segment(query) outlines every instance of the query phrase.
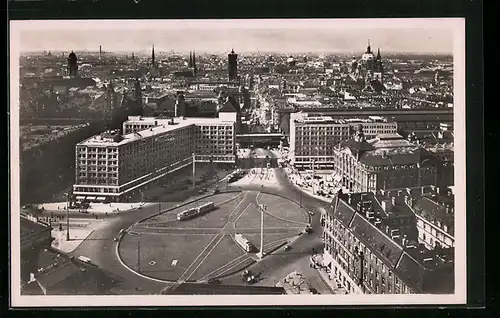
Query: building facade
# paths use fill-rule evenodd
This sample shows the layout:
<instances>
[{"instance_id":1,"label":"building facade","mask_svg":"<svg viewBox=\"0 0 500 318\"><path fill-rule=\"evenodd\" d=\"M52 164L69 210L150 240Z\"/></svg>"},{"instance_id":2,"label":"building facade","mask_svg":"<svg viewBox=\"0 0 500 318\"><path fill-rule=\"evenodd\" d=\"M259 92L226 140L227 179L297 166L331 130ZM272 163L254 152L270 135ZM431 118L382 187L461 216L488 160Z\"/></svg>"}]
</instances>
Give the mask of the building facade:
<instances>
[{"instance_id":1,"label":"building facade","mask_svg":"<svg viewBox=\"0 0 500 318\"><path fill-rule=\"evenodd\" d=\"M221 113L218 118L171 118L171 119L135 116L123 123L123 135L118 131L110 131L90 138L76 145L76 181L72 191L77 200L102 201L120 201L132 195L136 190L177 170L193 163L193 153L195 162L235 163L235 114L227 113Z\"/></svg>"},{"instance_id":2,"label":"building facade","mask_svg":"<svg viewBox=\"0 0 500 318\"><path fill-rule=\"evenodd\" d=\"M397 134L383 134L374 139L366 141L362 129L357 131L355 137L339 145L334 149L334 167L335 179L348 191L357 192L374 191L382 189L402 188L436 184L437 176L437 166L440 164L433 155L417 145L410 142Z\"/></svg>"},{"instance_id":3,"label":"building facade","mask_svg":"<svg viewBox=\"0 0 500 318\"><path fill-rule=\"evenodd\" d=\"M453 261L454 249L441 247L428 249L417 241L416 219L408 203L410 198L415 199L428 191L432 192L432 188L420 188L350 194L350 195L339 193L333 200L331 210L326 213L322 222L324 231L323 236L325 244L323 258L324 266L336 277L337 283L342 285L349 293L392 294L454 293L454 278Z\"/></svg>"},{"instance_id":4,"label":"building facade","mask_svg":"<svg viewBox=\"0 0 500 318\"><path fill-rule=\"evenodd\" d=\"M344 141L348 140L356 129L361 125L367 137L374 137L380 134L392 133L396 133L397 129L397 123L378 116L373 116L366 118L344 119L334 119L328 116L313 116L303 112L299 113L292 113L290 117L290 151L291 163L298 168L311 167L313 163L317 169L326 168L332 168L334 164L335 154L335 146Z\"/></svg>"},{"instance_id":5,"label":"building facade","mask_svg":"<svg viewBox=\"0 0 500 318\"><path fill-rule=\"evenodd\" d=\"M435 187L434 193L430 192L426 193L412 201L411 206L417 220L418 238L418 242L425 245L426 248L431 249L438 247L451 248L455 247L454 230L454 200L452 190L448 188Z\"/></svg>"}]
</instances>

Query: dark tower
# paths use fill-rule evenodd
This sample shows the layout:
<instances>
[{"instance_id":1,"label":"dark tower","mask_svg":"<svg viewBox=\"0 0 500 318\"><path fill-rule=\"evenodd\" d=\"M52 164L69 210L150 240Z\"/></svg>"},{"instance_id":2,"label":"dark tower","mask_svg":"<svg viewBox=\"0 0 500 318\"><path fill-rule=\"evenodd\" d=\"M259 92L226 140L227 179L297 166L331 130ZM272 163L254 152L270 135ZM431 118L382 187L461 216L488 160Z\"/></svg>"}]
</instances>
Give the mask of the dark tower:
<instances>
[{"instance_id":1,"label":"dark tower","mask_svg":"<svg viewBox=\"0 0 500 318\"><path fill-rule=\"evenodd\" d=\"M380 79L379 77L381 83L383 84L384 73L384 69L382 60L380 52L380 49L378 49L377 55L376 57L374 71L379 74Z\"/></svg>"},{"instance_id":2,"label":"dark tower","mask_svg":"<svg viewBox=\"0 0 500 318\"><path fill-rule=\"evenodd\" d=\"M102 47L100 44L99 51L99 59L102 59Z\"/></svg>"},{"instance_id":3,"label":"dark tower","mask_svg":"<svg viewBox=\"0 0 500 318\"><path fill-rule=\"evenodd\" d=\"M154 45L152 47L152 67L155 67L156 66L155 62L155 58Z\"/></svg>"},{"instance_id":4,"label":"dark tower","mask_svg":"<svg viewBox=\"0 0 500 318\"><path fill-rule=\"evenodd\" d=\"M237 61L238 55L234 52L234 48L229 55L228 53L228 71L229 79L230 81L237 80Z\"/></svg>"},{"instance_id":5,"label":"dark tower","mask_svg":"<svg viewBox=\"0 0 500 318\"><path fill-rule=\"evenodd\" d=\"M372 53L369 39L368 41L368 44L366 53L370 54L371 53Z\"/></svg>"},{"instance_id":6,"label":"dark tower","mask_svg":"<svg viewBox=\"0 0 500 318\"><path fill-rule=\"evenodd\" d=\"M112 123L112 120L114 109L116 105L116 94L113 86L111 82L110 84L107 85L106 97L105 122L106 128L107 130Z\"/></svg>"},{"instance_id":7,"label":"dark tower","mask_svg":"<svg viewBox=\"0 0 500 318\"><path fill-rule=\"evenodd\" d=\"M136 100L139 106L142 106L142 96L141 85L138 78L137 77L134 86L134 97Z\"/></svg>"},{"instance_id":8,"label":"dark tower","mask_svg":"<svg viewBox=\"0 0 500 318\"><path fill-rule=\"evenodd\" d=\"M131 58L132 56L132 61L135 61L135 56L133 52L132 51L132 55Z\"/></svg>"},{"instance_id":9,"label":"dark tower","mask_svg":"<svg viewBox=\"0 0 500 318\"><path fill-rule=\"evenodd\" d=\"M193 67L193 56L191 51L190 51L188 67L191 68Z\"/></svg>"},{"instance_id":10,"label":"dark tower","mask_svg":"<svg viewBox=\"0 0 500 318\"><path fill-rule=\"evenodd\" d=\"M68 59L68 67L67 65L68 75L71 76L78 76L78 67L76 54L73 51L69 54Z\"/></svg>"},{"instance_id":11,"label":"dark tower","mask_svg":"<svg viewBox=\"0 0 500 318\"><path fill-rule=\"evenodd\" d=\"M192 60L192 64L193 76L196 76L197 74L197 70L196 59L195 55L196 56L194 51L193 50Z\"/></svg>"}]
</instances>

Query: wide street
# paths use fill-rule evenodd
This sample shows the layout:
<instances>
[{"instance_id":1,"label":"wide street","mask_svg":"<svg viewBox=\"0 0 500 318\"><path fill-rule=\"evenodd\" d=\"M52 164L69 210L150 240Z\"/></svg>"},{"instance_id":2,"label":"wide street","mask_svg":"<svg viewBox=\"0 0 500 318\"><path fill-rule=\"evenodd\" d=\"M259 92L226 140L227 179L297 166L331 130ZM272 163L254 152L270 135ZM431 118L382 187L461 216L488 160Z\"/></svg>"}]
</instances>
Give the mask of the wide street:
<instances>
[{"instance_id":1,"label":"wide street","mask_svg":"<svg viewBox=\"0 0 500 318\"><path fill-rule=\"evenodd\" d=\"M156 294L169 284L140 276L123 266L117 256L116 249L117 244L114 240L121 229L126 229L143 219L158 213L158 204L153 204L138 210L121 213L107 219L106 224L95 231L79 246L71 254L76 257L81 256L89 257L94 264L122 278L123 282L115 292L126 294ZM328 207L328 203L322 201L303 193L291 184L283 169L274 168L269 170L274 174L275 185L264 185L257 179L247 184L231 184L221 181L218 187L223 193L225 189L236 190L236 189L270 193L280 195L301 203L303 207L311 213L311 226L313 230L312 234L299 236L293 243L291 250L285 252L280 250L271 255L267 256L251 267L253 272L262 272L264 276L279 270L311 253L312 249L321 250L322 244L320 237L321 233L320 216ZM177 206L177 202L162 203L162 210ZM224 282L241 284L241 280L237 281L234 276L226 278Z\"/></svg>"}]
</instances>

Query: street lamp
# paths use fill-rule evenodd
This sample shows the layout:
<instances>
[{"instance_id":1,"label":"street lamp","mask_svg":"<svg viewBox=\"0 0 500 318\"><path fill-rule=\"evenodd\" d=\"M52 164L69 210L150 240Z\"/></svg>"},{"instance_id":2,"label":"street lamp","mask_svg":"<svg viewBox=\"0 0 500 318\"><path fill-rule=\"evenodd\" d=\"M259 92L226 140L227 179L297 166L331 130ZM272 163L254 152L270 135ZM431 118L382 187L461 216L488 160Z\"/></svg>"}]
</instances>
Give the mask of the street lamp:
<instances>
[{"instance_id":1,"label":"street lamp","mask_svg":"<svg viewBox=\"0 0 500 318\"><path fill-rule=\"evenodd\" d=\"M265 205L261 204L259 206L261 213L261 233L260 242L260 252L256 254L259 258L263 258L264 256L263 247L264 241L263 242L263 237L264 231L263 233L264 225L264 210L268 209L267 208Z\"/></svg>"},{"instance_id":2,"label":"street lamp","mask_svg":"<svg viewBox=\"0 0 500 318\"><path fill-rule=\"evenodd\" d=\"M70 226L69 219L69 193L64 193L64 194L66 198L66 210L67 226L66 237L66 241L68 241L70 240L69 227Z\"/></svg>"}]
</instances>

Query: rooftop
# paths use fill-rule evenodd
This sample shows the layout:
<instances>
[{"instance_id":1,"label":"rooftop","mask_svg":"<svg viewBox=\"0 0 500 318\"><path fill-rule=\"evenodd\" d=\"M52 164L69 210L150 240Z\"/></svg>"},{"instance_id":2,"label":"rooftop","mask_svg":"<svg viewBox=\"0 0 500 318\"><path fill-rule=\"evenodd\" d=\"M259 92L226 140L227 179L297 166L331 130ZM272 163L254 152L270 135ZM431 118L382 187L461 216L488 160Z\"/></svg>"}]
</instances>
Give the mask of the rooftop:
<instances>
[{"instance_id":1,"label":"rooftop","mask_svg":"<svg viewBox=\"0 0 500 318\"><path fill-rule=\"evenodd\" d=\"M442 279L450 279L445 275L441 277L435 274L444 270L450 271L451 266L446 266L453 262L453 249L440 249L428 250L417 244L415 240L404 233L392 236L392 230L396 229L390 221L392 217L412 217L412 211L406 201L409 196L416 198L425 197L428 193L422 194L424 189L402 189L373 193L338 194L332 201L333 210L328 211L347 228L387 266L399 276L409 287L418 292L438 292L443 290ZM389 207L381 205L381 201L387 200L394 202L391 198L395 198L395 205ZM433 191L428 188L424 191ZM391 211L385 214L384 211Z\"/></svg>"},{"instance_id":2,"label":"rooftop","mask_svg":"<svg viewBox=\"0 0 500 318\"><path fill-rule=\"evenodd\" d=\"M106 290L110 289L114 283L119 281L119 278L109 273L103 271L91 264L87 264L51 249L45 249L40 252L37 264L38 271L35 275L38 285L46 289L48 294L84 294L88 295L101 294L106 294Z\"/></svg>"},{"instance_id":3,"label":"rooftop","mask_svg":"<svg viewBox=\"0 0 500 318\"><path fill-rule=\"evenodd\" d=\"M320 123L343 124L361 124L366 123L389 122L395 122L387 118L382 117L378 116L371 116L364 118L348 118L344 119L334 118L330 116L318 115L313 115L306 113L297 113L293 115L293 119L297 122L305 123L310 124Z\"/></svg>"},{"instance_id":4,"label":"rooftop","mask_svg":"<svg viewBox=\"0 0 500 318\"><path fill-rule=\"evenodd\" d=\"M163 134L178 129L187 127L193 125L213 124L215 125L232 122L223 120L218 118L203 118L181 117L171 118L171 119L151 117L132 116L126 121L130 123L146 123L156 125L154 127L137 132L121 135L119 131L111 131L101 134L93 136L79 143L78 145L87 146L121 146L141 139L148 138Z\"/></svg>"}]
</instances>

